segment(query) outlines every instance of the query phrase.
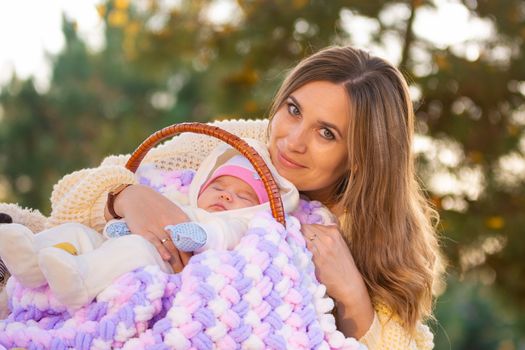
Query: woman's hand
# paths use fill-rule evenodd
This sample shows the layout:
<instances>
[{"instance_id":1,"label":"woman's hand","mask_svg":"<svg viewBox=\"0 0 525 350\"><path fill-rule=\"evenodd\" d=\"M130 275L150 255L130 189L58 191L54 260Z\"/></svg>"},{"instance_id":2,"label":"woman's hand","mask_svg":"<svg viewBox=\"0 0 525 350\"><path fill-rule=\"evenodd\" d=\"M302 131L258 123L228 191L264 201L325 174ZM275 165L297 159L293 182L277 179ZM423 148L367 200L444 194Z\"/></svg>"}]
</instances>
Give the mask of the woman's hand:
<instances>
[{"instance_id":1,"label":"woman's hand","mask_svg":"<svg viewBox=\"0 0 525 350\"><path fill-rule=\"evenodd\" d=\"M141 185L131 185L124 190L115 198L114 207L116 213L124 218L131 232L142 236L152 243L157 249L162 258L170 263L175 272L180 272L191 256L191 254L178 251L170 237L168 232L164 231L164 226L189 221L188 217L179 207L164 196L149 187ZM106 207L105 215L107 219L111 217Z\"/></svg>"},{"instance_id":2,"label":"woman's hand","mask_svg":"<svg viewBox=\"0 0 525 350\"><path fill-rule=\"evenodd\" d=\"M303 224L302 231L309 250L312 254L318 280L326 286L328 295L336 301L337 315L339 328L345 335L359 338L364 335L372 323L374 316L374 310L364 281L356 265L348 247L336 225L311 225Z\"/></svg>"}]
</instances>

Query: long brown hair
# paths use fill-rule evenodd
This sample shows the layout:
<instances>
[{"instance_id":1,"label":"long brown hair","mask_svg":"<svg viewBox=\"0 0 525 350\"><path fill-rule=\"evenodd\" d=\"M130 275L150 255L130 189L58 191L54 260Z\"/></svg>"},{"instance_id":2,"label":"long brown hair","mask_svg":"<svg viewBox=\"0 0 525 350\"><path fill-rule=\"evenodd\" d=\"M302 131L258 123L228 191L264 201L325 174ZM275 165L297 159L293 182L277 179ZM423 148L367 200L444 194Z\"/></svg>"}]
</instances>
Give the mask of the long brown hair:
<instances>
[{"instance_id":1,"label":"long brown hair","mask_svg":"<svg viewBox=\"0 0 525 350\"><path fill-rule=\"evenodd\" d=\"M348 94L351 118L347 138L348 168L352 170L340 180L333 195L333 202L339 203L345 210L341 224L342 232L374 302L386 304L402 321L409 331L414 331L417 321L431 316L433 289L443 270L435 227L437 215L423 196L415 174L412 146L414 127L414 113L406 82L399 70L384 60L352 47L332 47L323 50L303 60L288 75L273 101L270 111L270 117L274 116L289 95L302 86L313 81L327 81L344 86Z\"/></svg>"}]
</instances>

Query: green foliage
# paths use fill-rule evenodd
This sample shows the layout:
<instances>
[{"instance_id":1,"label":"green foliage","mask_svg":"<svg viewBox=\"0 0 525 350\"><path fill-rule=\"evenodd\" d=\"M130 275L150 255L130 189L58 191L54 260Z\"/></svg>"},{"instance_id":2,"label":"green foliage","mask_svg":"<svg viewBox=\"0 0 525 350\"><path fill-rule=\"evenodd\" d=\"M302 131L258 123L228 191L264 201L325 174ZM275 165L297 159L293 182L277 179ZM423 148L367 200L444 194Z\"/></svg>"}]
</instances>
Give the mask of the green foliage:
<instances>
[{"instance_id":1,"label":"green foliage","mask_svg":"<svg viewBox=\"0 0 525 350\"><path fill-rule=\"evenodd\" d=\"M98 54L89 53L84 43L76 34L74 24L64 21L63 29L66 39L65 48L54 60L52 77L49 90L43 93L36 92L32 80L20 81L15 77L2 91L0 97L3 113L0 143L2 147L1 172L5 180L9 185L10 199L28 207L39 208L45 212L49 210L49 195L53 184L65 174L83 167L96 166L105 154L131 152L147 134L166 124L184 120L174 116L174 111L160 111L152 107L149 99L158 90L162 89L164 83L142 74L126 60L116 34L108 30L107 43L116 42Z\"/></svg>"},{"instance_id":2,"label":"green foliage","mask_svg":"<svg viewBox=\"0 0 525 350\"><path fill-rule=\"evenodd\" d=\"M53 59L53 74L48 91L36 91L31 80L21 81L15 77L0 93L0 197L6 188L5 199L48 212L51 187L63 175L76 169L97 165L106 154L130 153L145 137L164 126L181 121L231 117L264 117L273 95L288 69L306 55L328 45L353 43L359 33L346 31L342 17L351 22L366 18L377 25L369 45L384 46L394 37L400 44L400 64L413 88L420 91L422 98L415 102L418 132L435 144L431 151L418 154L420 175L442 217L443 245L451 266L451 276L471 277L486 284L480 288L476 282L460 283L452 277L449 288L437 306L437 318L451 339L451 347L438 335L437 349L472 349L508 348L523 342L516 334L525 330L522 314L525 309L525 271L522 262L525 251L523 236L525 224L525 177L503 164L510 158L523 159L525 151L525 45L525 10L522 1L462 1L473 16L490 21L495 30L495 36L476 44L480 56L471 58L459 47L437 47L414 34L413 23L420 9L433 7L433 2L423 0L407 1L237 0L234 15L226 21L211 21L207 15L215 1L180 1L170 7L159 1L109 0L98 9L105 26L106 45L100 52L90 52L76 33L74 24L64 20L65 49ZM467 183L457 192L432 183L438 173ZM393 8L406 14L403 20L388 20ZM443 153L452 148L456 162L443 161ZM505 319L515 320L513 328Z\"/></svg>"},{"instance_id":3,"label":"green foliage","mask_svg":"<svg viewBox=\"0 0 525 350\"><path fill-rule=\"evenodd\" d=\"M500 296L488 287L472 279L467 279L460 282L455 278L451 278L446 293L438 299L436 314L437 322L432 323L436 349L500 349L513 348L511 344L519 344L520 338L514 331L517 320L515 316L502 301Z\"/></svg>"}]
</instances>

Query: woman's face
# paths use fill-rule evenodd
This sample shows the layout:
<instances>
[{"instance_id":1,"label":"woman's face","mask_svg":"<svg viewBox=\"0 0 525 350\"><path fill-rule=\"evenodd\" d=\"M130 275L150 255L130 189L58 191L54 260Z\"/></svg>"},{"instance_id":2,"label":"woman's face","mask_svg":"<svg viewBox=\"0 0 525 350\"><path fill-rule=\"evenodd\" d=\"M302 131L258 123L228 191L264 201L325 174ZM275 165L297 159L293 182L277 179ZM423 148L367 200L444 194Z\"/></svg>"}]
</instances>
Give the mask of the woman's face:
<instances>
[{"instance_id":1,"label":"woman's face","mask_svg":"<svg viewBox=\"0 0 525 350\"><path fill-rule=\"evenodd\" d=\"M343 86L324 81L313 81L292 92L285 100L272 119L271 124L269 143L269 149L272 161L279 173L312 199L327 200L337 182L347 171L347 137L349 125L349 105L348 96Z\"/></svg>"}]
</instances>

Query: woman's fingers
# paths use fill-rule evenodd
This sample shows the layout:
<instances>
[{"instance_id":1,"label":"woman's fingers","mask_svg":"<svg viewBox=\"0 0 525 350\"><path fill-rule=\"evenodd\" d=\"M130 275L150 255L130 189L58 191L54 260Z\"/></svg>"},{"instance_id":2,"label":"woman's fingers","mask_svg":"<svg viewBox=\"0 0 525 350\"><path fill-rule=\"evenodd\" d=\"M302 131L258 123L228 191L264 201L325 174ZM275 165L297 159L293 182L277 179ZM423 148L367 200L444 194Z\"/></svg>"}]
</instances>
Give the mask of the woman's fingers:
<instances>
[{"instance_id":1,"label":"woman's fingers","mask_svg":"<svg viewBox=\"0 0 525 350\"><path fill-rule=\"evenodd\" d=\"M170 234L165 231L164 232L161 236L161 242L170 254L172 256L177 256L179 252L172 239L170 235Z\"/></svg>"},{"instance_id":2,"label":"woman's fingers","mask_svg":"<svg viewBox=\"0 0 525 350\"><path fill-rule=\"evenodd\" d=\"M187 215L174 203L151 188L141 185L134 185L129 187L118 196L115 204L117 212L123 216L132 232L143 236L154 245L163 259L169 262L179 270L182 268L183 261L177 249L171 240L170 235L163 229L166 225L189 221Z\"/></svg>"},{"instance_id":3,"label":"woman's fingers","mask_svg":"<svg viewBox=\"0 0 525 350\"><path fill-rule=\"evenodd\" d=\"M310 247L311 248L316 247L316 242L319 243L319 239L320 241L322 235L321 231L316 227L319 225L304 225L302 228L302 232L307 245L307 248L311 251Z\"/></svg>"},{"instance_id":4,"label":"woman's fingers","mask_svg":"<svg viewBox=\"0 0 525 350\"><path fill-rule=\"evenodd\" d=\"M312 254L314 263L316 268L324 268L325 265L331 265L335 252L340 248L339 245L343 245L345 249L348 249L344 243L345 242L338 242L337 235L340 235L337 226L333 225L328 226L324 225L310 224L312 225L303 225L302 230L306 243L307 248Z\"/></svg>"},{"instance_id":5,"label":"woman's fingers","mask_svg":"<svg viewBox=\"0 0 525 350\"><path fill-rule=\"evenodd\" d=\"M180 254L177 250L177 252L174 256L173 254L169 260L169 263L174 271L176 273L181 272L185 264L182 263L182 260L180 256Z\"/></svg>"},{"instance_id":6,"label":"woman's fingers","mask_svg":"<svg viewBox=\"0 0 525 350\"><path fill-rule=\"evenodd\" d=\"M307 230L306 227L303 231L307 249L312 253L312 257L314 264L316 267L316 275L318 275L317 267L319 264L319 256L322 256L323 243L320 240L318 233L310 226Z\"/></svg>"},{"instance_id":7,"label":"woman's fingers","mask_svg":"<svg viewBox=\"0 0 525 350\"><path fill-rule=\"evenodd\" d=\"M182 261L180 254L181 253L175 246L173 241L169 235L165 231L165 237L161 241L165 249L169 252L169 257L164 260L168 261L175 273L181 272L185 265Z\"/></svg>"},{"instance_id":8,"label":"woman's fingers","mask_svg":"<svg viewBox=\"0 0 525 350\"><path fill-rule=\"evenodd\" d=\"M180 253L176 248L173 242L168 234L164 233L163 235L156 236L152 234L146 237L156 248L162 258L170 264L173 270L177 273L181 271L186 264L189 259L189 257L183 260L181 257Z\"/></svg>"},{"instance_id":9,"label":"woman's fingers","mask_svg":"<svg viewBox=\"0 0 525 350\"><path fill-rule=\"evenodd\" d=\"M322 244L320 241L316 230L309 224L307 228L305 224L302 231L305 239L307 249L312 253L312 259L314 264L315 270L315 274L318 280L320 278L319 263L319 257L323 255L320 250L320 245L322 248Z\"/></svg>"},{"instance_id":10,"label":"woman's fingers","mask_svg":"<svg viewBox=\"0 0 525 350\"><path fill-rule=\"evenodd\" d=\"M312 240L307 240L306 244L307 246L307 248L312 254L315 266L316 264L319 254L320 256L320 251L318 245Z\"/></svg>"},{"instance_id":11,"label":"woman's fingers","mask_svg":"<svg viewBox=\"0 0 525 350\"><path fill-rule=\"evenodd\" d=\"M302 225L302 231L307 242L308 249L312 252L316 275L319 281L325 285L330 296L337 300L342 300L356 293L355 291L362 292L367 290L362 277L354 261L350 251L342 235L337 226L307 225Z\"/></svg>"},{"instance_id":12,"label":"woman's fingers","mask_svg":"<svg viewBox=\"0 0 525 350\"><path fill-rule=\"evenodd\" d=\"M179 255L181 259L182 263L183 266L187 265L190 258L192 257L193 253L187 252L185 252L179 251Z\"/></svg>"},{"instance_id":13,"label":"woman's fingers","mask_svg":"<svg viewBox=\"0 0 525 350\"><path fill-rule=\"evenodd\" d=\"M168 237L162 238L160 238L152 234L151 235L143 236L154 245L159 253L163 259L163 260L167 261L171 259L172 254L170 252L165 246L162 241L164 239L169 240Z\"/></svg>"}]
</instances>

